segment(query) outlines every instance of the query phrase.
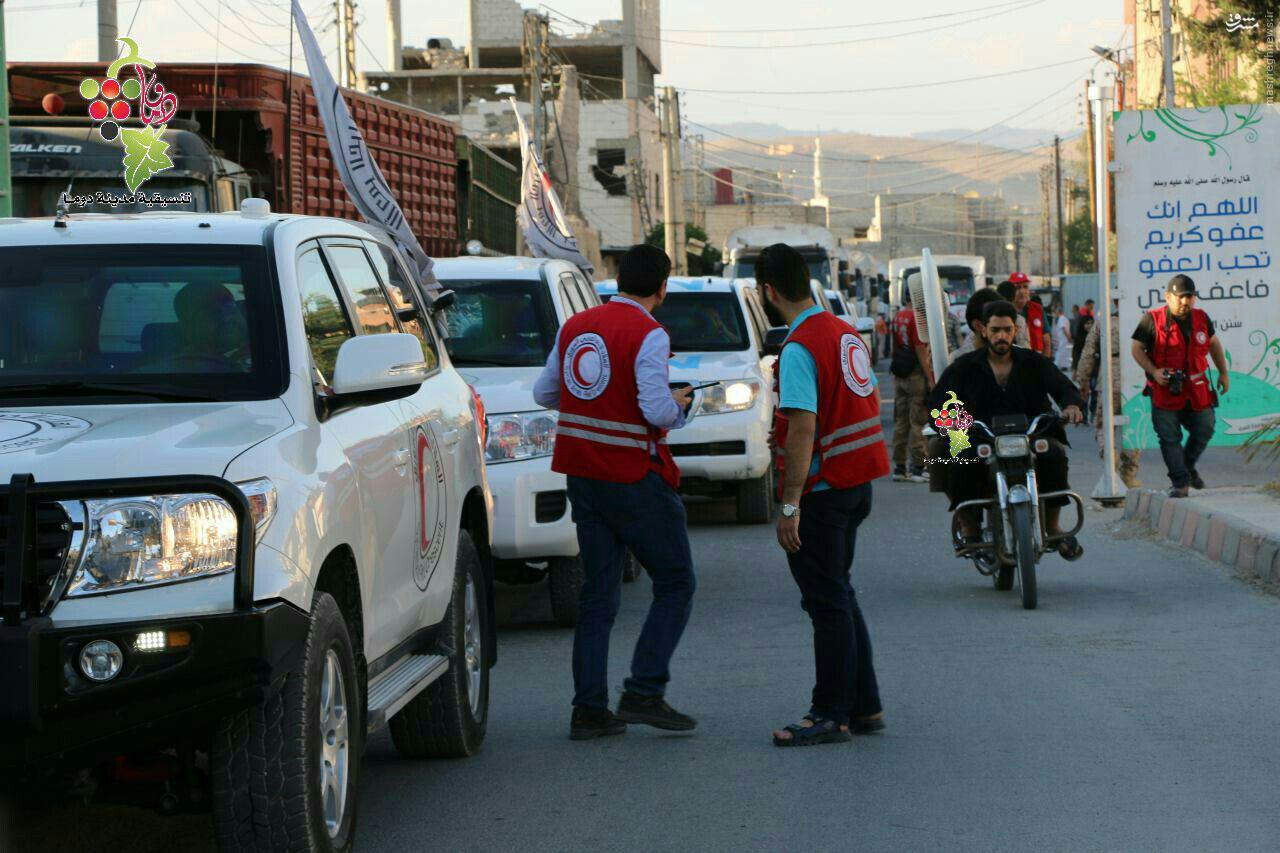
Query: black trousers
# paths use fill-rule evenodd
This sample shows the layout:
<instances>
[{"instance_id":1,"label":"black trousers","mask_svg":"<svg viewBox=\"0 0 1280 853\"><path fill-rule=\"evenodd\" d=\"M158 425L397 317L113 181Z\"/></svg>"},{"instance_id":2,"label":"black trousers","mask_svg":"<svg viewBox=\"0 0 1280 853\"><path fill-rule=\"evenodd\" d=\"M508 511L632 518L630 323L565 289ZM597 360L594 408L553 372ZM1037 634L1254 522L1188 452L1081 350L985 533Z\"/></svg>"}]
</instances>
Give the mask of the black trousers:
<instances>
[{"instance_id":1,"label":"black trousers","mask_svg":"<svg viewBox=\"0 0 1280 853\"><path fill-rule=\"evenodd\" d=\"M816 678L810 713L844 724L852 717L872 716L882 711L869 634L850 580L858 526L870 514L872 494L870 482L850 489L831 489L812 492L802 498L799 528L801 550L787 555L790 569L801 592L801 604L813 623Z\"/></svg>"}]
</instances>

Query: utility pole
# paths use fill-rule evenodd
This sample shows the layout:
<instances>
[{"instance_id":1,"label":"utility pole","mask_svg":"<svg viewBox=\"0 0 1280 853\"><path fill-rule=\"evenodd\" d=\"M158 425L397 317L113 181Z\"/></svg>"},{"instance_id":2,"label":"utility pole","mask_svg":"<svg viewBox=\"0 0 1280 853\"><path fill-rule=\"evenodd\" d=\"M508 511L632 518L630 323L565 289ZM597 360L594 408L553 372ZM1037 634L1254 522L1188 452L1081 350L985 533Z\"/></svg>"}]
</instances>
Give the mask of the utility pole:
<instances>
[{"instance_id":1,"label":"utility pole","mask_svg":"<svg viewBox=\"0 0 1280 853\"><path fill-rule=\"evenodd\" d=\"M1045 164L1040 168L1041 204L1042 215L1041 220L1041 260L1040 267L1042 275L1047 275L1053 268L1053 263L1050 234L1051 228L1051 210L1050 177L1052 173L1052 165Z\"/></svg>"},{"instance_id":2,"label":"utility pole","mask_svg":"<svg viewBox=\"0 0 1280 853\"><path fill-rule=\"evenodd\" d=\"M662 147L664 236L665 250L672 263L672 274L684 275L687 268L685 253L685 233L679 183L680 168L680 154L678 100L674 88L667 85L663 90L661 122Z\"/></svg>"},{"instance_id":3,"label":"utility pole","mask_svg":"<svg viewBox=\"0 0 1280 853\"><path fill-rule=\"evenodd\" d=\"M13 215L12 204L10 157L10 136L6 55L4 23L4 0L0 0L0 73L0 92L0 217L9 217Z\"/></svg>"},{"instance_id":4,"label":"utility pole","mask_svg":"<svg viewBox=\"0 0 1280 853\"><path fill-rule=\"evenodd\" d=\"M1161 0L1162 53L1163 69L1163 86L1164 108L1171 109L1176 108L1175 84L1173 68L1172 23L1171 0Z\"/></svg>"},{"instance_id":5,"label":"utility pole","mask_svg":"<svg viewBox=\"0 0 1280 853\"><path fill-rule=\"evenodd\" d=\"M522 50L522 57L529 76L530 102L533 112L532 133L535 149L541 157L544 150L546 127L544 108L542 83L546 72L544 62L547 40L548 19L532 10L525 10L524 15L524 34Z\"/></svg>"},{"instance_id":6,"label":"utility pole","mask_svg":"<svg viewBox=\"0 0 1280 853\"><path fill-rule=\"evenodd\" d=\"M1089 178L1088 182L1090 219L1095 260L1099 257L1098 226L1096 198L1096 183L1093 178L1096 168L1094 138L1095 129L1094 122L1094 113L1088 98L1091 87L1090 81L1086 80L1085 85L1086 125L1087 133Z\"/></svg>"},{"instance_id":7,"label":"utility pole","mask_svg":"<svg viewBox=\"0 0 1280 853\"><path fill-rule=\"evenodd\" d=\"M403 70L401 0L386 0L387 12L387 27L388 49L389 53L387 66L390 71L397 72ZM462 108L461 102L459 108L460 112Z\"/></svg>"},{"instance_id":8,"label":"utility pole","mask_svg":"<svg viewBox=\"0 0 1280 853\"><path fill-rule=\"evenodd\" d=\"M1066 273L1066 263L1063 216L1062 189L1061 163L1060 154L1060 138L1055 135L1054 144L1054 164L1057 222L1058 263L1058 271L1060 275Z\"/></svg>"},{"instance_id":9,"label":"utility pole","mask_svg":"<svg viewBox=\"0 0 1280 853\"><path fill-rule=\"evenodd\" d=\"M355 40L355 0L335 0L335 8L337 20L338 60L338 82L341 87L355 88L357 84Z\"/></svg>"},{"instance_id":10,"label":"utility pole","mask_svg":"<svg viewBox=\"0 0 1280 853\"><path fill-rule=\"evenodd\" d=\"M118 55L119 46L117 42L118 31L117 14L117 0L98 0L97 6L98 38L98 62L112 63Z\"/></svg>"},{"instance_id":11,"label":"utility pole","mask_svg":"<svg viewBox=\"0 0 1280 853\"><path fill-rule=\"evenodd\" d=\"M1095 134L1091 141L1095 150L1095 170L1092 177L1096 187L1096 237L1099 247L1097 266L1099 280L1100 342L1105 341L1108 348L1107 357L1100 356L1100 405L1103 415L1103 471L1091 495L1103 504L1113 504L1123 499L1126 489L1117 480L1115 465L1116 457L1116 418L1112 407L1113 389L1120 378L1113 375L1110 348L1113 324L1119 320L1112 315L1112 293L1108 260L1107 242L1108 181L1109 173L1106 141L1107 118L1113 93L1112 87L1095 85L1090 87L1088 96L1094 111Z\"/></svg>"}]
</instances>

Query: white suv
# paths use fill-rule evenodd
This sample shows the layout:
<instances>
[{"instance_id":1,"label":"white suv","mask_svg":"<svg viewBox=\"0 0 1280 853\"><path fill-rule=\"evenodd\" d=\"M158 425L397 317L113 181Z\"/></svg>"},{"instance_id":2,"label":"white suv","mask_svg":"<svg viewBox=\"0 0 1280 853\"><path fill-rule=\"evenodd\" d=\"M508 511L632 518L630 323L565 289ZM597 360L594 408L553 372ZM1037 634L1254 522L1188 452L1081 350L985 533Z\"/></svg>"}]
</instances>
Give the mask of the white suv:
<instances>
[{"instance_id":1,"label":"white suv","mask_svg":"<svg viewBox=\"0 0 1280 853\"><path fill-rule=\"evenodd\" d=\"M0 757L27 766L176 746L182 760L206 752L215 830L222 848L346 850L354 839L360 758L367 733L387 723L402 756L466 756L478 750L486 730L490 666L496 658L488 552L490 510L475 397L446 360L412 269L379 231L340 219L273 215L255 198L238 214L154 214L7 221L0 230L0 554L2 558Z\"/></svg>"},{"instance_id":2,"label":"white suv","mask_svg":"<svg viewBox=\"0 0 1280 853\"><path fill-rule=\"evenodd\" d=\"M578 542L567 499L565 476L550 469L559 413L540 408L533 398L533 387L555 343L557 331L570 316L601 303L589 280L579 269L566 261L517 257L463 258L438 260L434 270L443 285L454 291L457 299L448 314L450 337L447 343L452 361L480 396L489 427L485 457L494 504L492 544L497 580L508 583L531 583L547 577L553 616L561 626L575 626L583 577ZM629 558L625 578L631 581L638 575L638 563Z\"/></svg>"},{"instance_id":3,"label":"white suv","mask_svg":"<svg viewBox=\"0 0 1280 853\"><path fill-rule=\"evenodd\" d=\"M669 331L674 355L670 362L671 384L720 384L695 393L688 424L668 436L670 449L682 472L681 492L712 496L732 495L740 523L766 523L772 518L775 500L772 457L767 444L773 411L772 366L775 359L762 351L768 324L757 290L749 281L709 277L693 278L673 277L668 280L667 298L653 316ZM617 295L617 281L610 280L595 285L603 299Z\"/></svg>"}]
</instances>

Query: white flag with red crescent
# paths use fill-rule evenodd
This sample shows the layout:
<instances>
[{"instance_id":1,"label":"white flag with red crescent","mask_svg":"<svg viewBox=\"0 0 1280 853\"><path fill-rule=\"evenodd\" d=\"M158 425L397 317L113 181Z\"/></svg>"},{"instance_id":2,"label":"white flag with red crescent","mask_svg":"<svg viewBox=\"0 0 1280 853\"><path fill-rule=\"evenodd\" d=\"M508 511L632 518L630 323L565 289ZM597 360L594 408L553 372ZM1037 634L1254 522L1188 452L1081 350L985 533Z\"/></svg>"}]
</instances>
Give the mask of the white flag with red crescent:
<instances>
[{"instance_id":1,"label":"white flag with red crescent","mask_svg":"<svg viewBox=\"0 0 1280 853\"><path fill-rule=\"evenodd\" d=\"M516 215L527 245L534 256L567 260L582 269L589 275L595 270L584 256L567 224L562 207L517 107L513 97L510 101L517 121L522 159L521 199Z\"/></svg>"}]
</instances>

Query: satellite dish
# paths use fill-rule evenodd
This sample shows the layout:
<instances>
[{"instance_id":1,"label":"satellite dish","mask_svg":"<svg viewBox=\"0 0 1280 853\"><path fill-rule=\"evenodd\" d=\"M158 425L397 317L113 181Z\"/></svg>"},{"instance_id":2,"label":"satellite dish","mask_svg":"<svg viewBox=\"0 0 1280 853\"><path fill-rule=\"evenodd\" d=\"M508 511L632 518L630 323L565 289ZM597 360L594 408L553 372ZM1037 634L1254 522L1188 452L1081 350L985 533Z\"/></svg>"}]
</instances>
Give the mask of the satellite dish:
<instances>
[{"instance_id":1,"label":"satellite dish","mask_svg":"<svg viewBox=\"0 0 1280 853\"><path fill-rule=\"evenodd\" d=\"M942 288L939 274L930 250L922 249L922 260L920 272L912 274L907 278L919 336L929 343L935 378L941 375L949 361L946 333L946 313L948 309L947 298Z\"/></svg>"},{"instance_id":2,"label":"satellite dish","mask_svg":"<svg viewBox=\"0 0 1280 853\"><path fill-rule=\"evenodd\" d=\"M471 239L466 245L466 249L469 255L478 256L484 251L484 247L481 241L477 239Z\"/></svg>"}]
</instances>

